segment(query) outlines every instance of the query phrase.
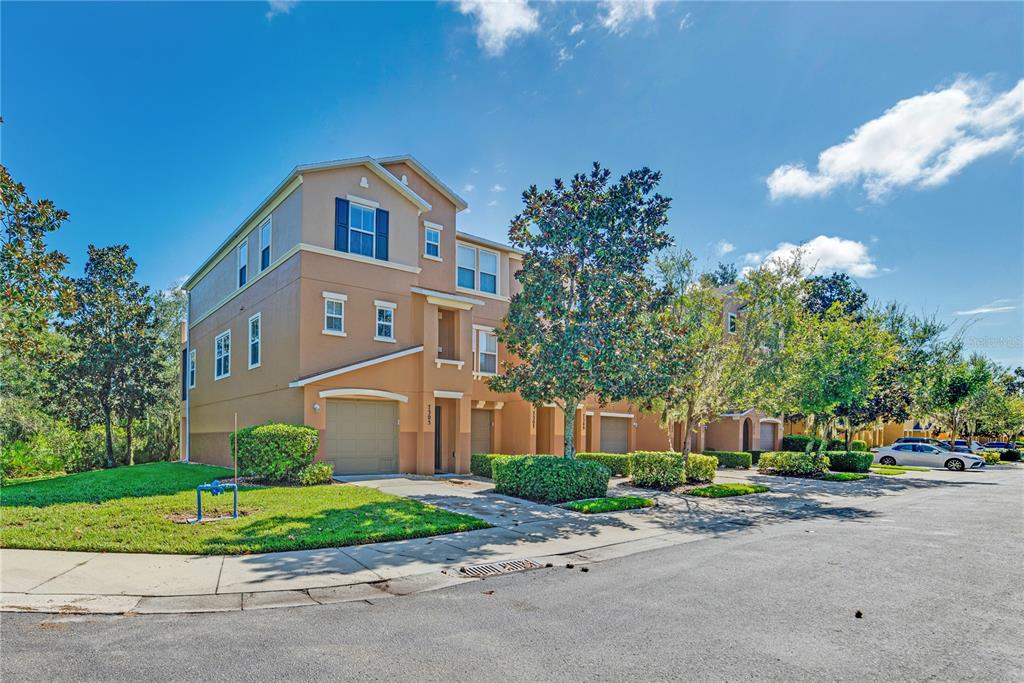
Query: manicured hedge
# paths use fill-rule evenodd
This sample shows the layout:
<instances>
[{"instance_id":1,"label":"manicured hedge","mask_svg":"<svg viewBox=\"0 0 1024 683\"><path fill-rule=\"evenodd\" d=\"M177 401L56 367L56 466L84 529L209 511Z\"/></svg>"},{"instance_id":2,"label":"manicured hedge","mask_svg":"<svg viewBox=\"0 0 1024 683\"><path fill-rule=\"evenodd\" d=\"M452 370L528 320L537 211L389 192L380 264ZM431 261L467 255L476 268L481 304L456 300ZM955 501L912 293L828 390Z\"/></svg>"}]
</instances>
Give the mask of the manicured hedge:
<instances>
[{"instance_id":1,"label":"manicured hedge","mask_svg":"<svg viewBox=\"0 0 1024 683\"><path fill-rule=\"evenodd\" d=\"M333 467L331 463L325 462L315 462L300 470L296 478L298 483L303 486L310 486L331 483L333 474Z\"/></svg>"},{"instance_id":2,"label":"manicured hedge","mask_svg":"<svg viewBox=\"0 0 1024 683\"><path fill-rule=\"evenodd\" d=\"M1019 462L1021 459L1021 451L1014 449L1009 449L1001 452L1000 457L1002 461L1011 462Z\"/></svg>"},{"instance_id":3,"label":"manicured hedge","mask_svg":"<svg viewBox=\"0 0 1024 683\"><path fill-rule=\"evenodd\" d=\"M839 451L829 451L826 454L829 459L829 469L836 472L846 472L863 473L868 472L870 466L873 462L873 455L871 452Z\"/></svg>"},{"instance_id":4,"label":"manicured hedge","mask_svg":"<svg viewBox=\"0 0 1024 683\"><path fill-rule=\"evenodd\" d=\"M869 451L869 448L867 442L863 440L851 440L850 451L858 451L862 452Z\"/></svg>"},{"instance_id":5,"label":"manicured hedge","mask_svg":"<svg viewBox=\"0 0 1024 683\"><path fill-rule=\"evenodd\" d=\"M758 471L762 473L782 475L805 476L819 474L827 471L829 464L828 456L820 456L814 453L786 452L766 452L761 455L758 466Z\"/></svg>"},{"instance_id":6,"label":"manicured hedge","mask_svg":"<svg viewBox=\"0 0 1024 683\"><path fill-rule=\"evenodd\" d=\"M318 431L310 426L272 423L240 429L237 434L238 470L244 476L256 477L270 481L295 481L300 471L311 464L319 445ZM230 437L231 448L234 453L235 434Z\"/></svg>"},{"instance_id":7,"label":"manicured hedge","mask_svg":"<svg viewBox=\"0 0 1024 683\"><path fill-rule=\"evenodd\" d=\"M632 454L632 480L634 485L641 488L648 488L664 490L671 490L683 484L686 478L685 462L681 454L672 452L653 452L639 451Z\"/></svg>"},{"instance_id":8,"label":"manicured hedge","mask_svg":"<svg viewBox=\"0 0 1024 683\"><path fill-rule=\"evenodd\" d=\"M582 452L575 455L577 459L602 463L609 468L613 476L629 477L631 473L632 454L589 452Z\"/></svg>"},{"instance_id":9,"label":"manicured hedge","mask_svg":"<svg viewBox=\"0 0 1024 683\"><path fill-rule=\"evenodd\" d=\"M494 459L500 457L507 457L507 454L471 454L470 469L472 474L489 479L493 478L492 465Z\"/></svg>"},{"instance_id":10,"label":"manicured hedge","mask_svg":"<svg viewBox=\"0 0 1024 683\"><path fill-rule=\"evenodd\" d=\"M1001 457L1001 453L996 451L984 451L978 454L980 457L984 458L986 465L990 465L999 464Z\"/></svg>"},{"instance_id":11,"label":"manicured hedge","mask_svg":"<svg viewBox=\"0 0 1024 683\"><path fill-rule=\"evenodd\" d=\"M686 460L685 470L687 482L697 483L702 482L713 482L719 462L718 458L710 455L693 454L691 453Z\"/></svg>"},{"instance_id":12,"label":"manicured hedge","mask_svg":"<svg viewBox=\"0 0 1024 683\"><path fill-rule=\"evenodd\" d=\"M496 493L508 495L544 503L561 503L580 499L604 497L607 493L610 469L601 463L542 456L504 456L495 458L491 462Z\"/></svg>"},{"instance_id":13,"label":"manicured hedge","mask_svg":"<svg viewBox=\"0 0 1024 683\"><path fill-rule=\"evenodd\" d=\"M747 452L711 451L705 449L704 455L715 456L718 460L718 466L724 468L738 468L747 469L751 467L752 463L752 454Z\"/></svg>"},{"instance_id":14,"label":"manicured hedge","mask_svg":"<svg viewBox=\"0 0 1024 683\"><path fill-rule=\"evenodd\" d=\"M816 448L820 442L816 439L808 435L800 434L798 435L787 435L783 436L781 446L782 451L793 452L805 452L807 448L808 444L813 444L812 448Z\"/></svg>"}]
</instances>

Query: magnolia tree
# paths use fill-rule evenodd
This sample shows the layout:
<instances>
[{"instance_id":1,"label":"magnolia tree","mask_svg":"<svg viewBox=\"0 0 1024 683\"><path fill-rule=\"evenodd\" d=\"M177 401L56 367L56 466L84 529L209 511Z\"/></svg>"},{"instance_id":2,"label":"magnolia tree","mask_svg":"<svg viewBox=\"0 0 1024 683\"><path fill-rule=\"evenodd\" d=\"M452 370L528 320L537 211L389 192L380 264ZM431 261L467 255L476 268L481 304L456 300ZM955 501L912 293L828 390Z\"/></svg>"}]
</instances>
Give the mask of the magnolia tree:
<instances>
[{"instance_id":1,"label":"magnolia tree","mask_svg":"<svg viewBox=\"0 0 1024 683\"><path fill-rule=\"evenodd\" d=\"M671 254L657 259L656 266L669 297L653 324L668 335L667 358L660 364L669 379L663 391L641 402L642 407L658 414L672 448L671 426L681 425L683 453L689 454L692 434L730 409L774 404L777 399L765 391L753 391L758 373L768 374L779 361L779 352L786 339L785 331L792 329L793 313L798 310L801 287L800 269L791 263L773 262L747 274L738 284L721 285L720 270L700 275L694 274L692 254L687 252ZM737 313L731 328L727 320L730 312Z\"/></svg>"},{"instance_id":2,"label":"magnolia tree","mask_svg":"<svg viewBox=\"0 0 1024 683\"><path fill-rule=\"evenodd\" d=\"M525 209L511 221L509 242L525 251L522 269L515 275L523 289L511 299L508 315L497 334L516 361L503 363L502 373L488 381L491 388L499 392L517 392L533 404L554 403L565 414L565 458L575 457L574 422L579 403L592 394L602 402L637 399L664 382L664 368L657 362L664 357L665 336L648 324L660 304L656 285L644 270L653 254L670 244L672 238L664 231L670 200L655 192L662 174L645 168L628 172L613 184L610 171L595 163L590 174L576 174L568 184L557 178L552 188L541 191L534 185L523 193Z\"/></svg>"}]
</instances>

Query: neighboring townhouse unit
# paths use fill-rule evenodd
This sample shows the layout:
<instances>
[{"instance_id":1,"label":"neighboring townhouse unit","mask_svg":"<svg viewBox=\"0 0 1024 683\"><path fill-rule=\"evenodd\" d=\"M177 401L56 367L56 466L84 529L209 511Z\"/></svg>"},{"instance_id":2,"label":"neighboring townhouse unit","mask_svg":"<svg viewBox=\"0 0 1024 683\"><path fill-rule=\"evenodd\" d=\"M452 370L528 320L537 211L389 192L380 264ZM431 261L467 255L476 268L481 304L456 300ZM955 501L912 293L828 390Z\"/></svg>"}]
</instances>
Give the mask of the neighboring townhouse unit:
<instances>
[{"instance_id":1,"label":"neighboring townhouse unit","mask_svg":"<svg viewBox=\"0 0 1024 683\"><path fill-rule=\"evenodd\" d=\"M562 453L564 418L555 406L535 407L515 395L490 391L485 380L498 371L506 353L494 334L518 285L514 277L522 256L516 249L457 230L456 215L467 207L465 201L411 156L381 158L365 157L296 167L185 283L190 299L182 353L182 458L223 465L230 462L229 437L237 413L239 427L277 421L317 427L321 436L318 458L333 463L336 473L467 473L472 452ZM655 419L622 403L602 406L590 401L579 408L575 439L580 449L616 452L666 449L668 438ZM742 435L757 429L730 417Z\"/></svg>"}]
</instances>

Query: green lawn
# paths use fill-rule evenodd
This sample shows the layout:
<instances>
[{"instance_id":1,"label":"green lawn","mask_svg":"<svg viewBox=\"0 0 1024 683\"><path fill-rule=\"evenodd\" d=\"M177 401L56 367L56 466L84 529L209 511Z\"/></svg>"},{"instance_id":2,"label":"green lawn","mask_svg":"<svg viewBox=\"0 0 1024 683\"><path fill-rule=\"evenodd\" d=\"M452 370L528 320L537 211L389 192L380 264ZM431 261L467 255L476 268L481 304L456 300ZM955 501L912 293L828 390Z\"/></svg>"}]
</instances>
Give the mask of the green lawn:
<instances>
[{"instance_id":1,"label":"green lawn","mask_svg":"<svg viewBox=\"0 0 1024 683\"><path fill-rule=\"evenodd\" d=\"M866 474L847 472L829 472L824 475L823 479L827 481L839 481L841 482L862 480L867 478Z\"/></svg>"},{"instance_id":2,"label":"green lawn","mask_svg":"<svg viewBox=\"0 0 1024 683\"><path fill-rule=\"evenodd\" d=\"M565 503L563 507L575 511L587 514L652 507L655 503L652 499L635 496L622 496L620 497L610 497L587 499Z\"/></svg>"},{"instance_id":3,"label":"green lawn","mask_svg":"<svg viewBox=\"0 0 1024 683\"><path fill-rule=\"evenodd\" d=\"M767 486L743 483L727 483L723 484L714 484L693 489L687 492L688 494L702 497L713 498L729 497L766 492L770 490Z\"/></svg>"},{"instance_id":4,"label":"green lawn","mask_svg":"<svg viewBox=\"0 0 1024 683\"><path fill-rule=\"evenodd\" d=\"M67 550L199 554L232 554L330 547L428 536L489 527L484 521L364 487L337 484L308 487L243 487L239 494L240 518L192 525L175 523L195 516L195 486L217 478L230 479L230 469L178 463L154 463L12 484L0 488L0 547ZM231 513L232 498L230 491L215 498L204 492L204 518Z\"/></svg>"}]
</instances>

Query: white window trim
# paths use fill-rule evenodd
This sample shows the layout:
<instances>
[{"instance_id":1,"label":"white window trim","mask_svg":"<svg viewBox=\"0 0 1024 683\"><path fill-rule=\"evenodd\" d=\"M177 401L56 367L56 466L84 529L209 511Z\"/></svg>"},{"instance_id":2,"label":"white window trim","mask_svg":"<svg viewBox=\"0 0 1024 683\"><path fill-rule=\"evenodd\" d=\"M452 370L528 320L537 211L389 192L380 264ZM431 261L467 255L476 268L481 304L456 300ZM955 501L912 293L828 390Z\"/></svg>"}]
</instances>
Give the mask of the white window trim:
<instances>
[{"instance_id":1,"label":"white window trim","mask_svg":"<svg viewBox=\"0 0 1024 683\"><path fill-rule=\"evenodd\" d=\"M494 353L495 359L495 368L498 369L498 354L496 334L494 327L487 327L479 325L474 325L473 346L474 363L475 367L474 374L476 378L497 376L497 371L493 372L488 372L482 371L481 355L486 352L482 351L482 346L479 342L479 336L482 334L487 334L495 337L495 343L496 349Z\"/></svg>"},{"instance_id":2,"label":"white window trim","mask_svg":"<svg viewBox=\"0 0 1024 683\"><path fill-rule=\"evenodd\" d=\"M441 242L443 226L429 221L424 221L424 248L423 257L427 259L443 262L443 257L441 257ZM432 230L438 232L438 239L437 243L438 251L438 255L436 256L427 253L427 246L432 243L427 241L427 230Z\"/></svg>"},{"instance_id":3,"label":"white window trim","mask_svg":"<svg viewBox=\"0 0 1024 683\"><path fill-rule=\"evenodd\" d=\"M229 329L217 335L214 340L214 376L215 382L231 376L231 330ZM218 341L227 336L228 344L228 351L226 355L228 362L228 373L218 376L219 360L217 349L217 345Z\"/></svg>"},{"instance_id":4,"label":"white window trim","mask_svg":"<svg viewBox=\"0 0 1024 683\"><path fill-rule=\"evenodd\" d=\"M236 248L236 275L235 280L237 290L247 285L250 279L248 269L248 235L246 239L239 243ZM240 282L240 275L243 265L246 269L246 280L244 283ZM242 254L243 250L245 252L244 263Z\"/></svg>"},{"instance_id":5,"label":"white window trim","mask_svg":"<svg viewBox=\"0 0 1024 683\"><path fill-rule=\"evenodd\" d=\"M380 204L375 201L350 194L345 196L348 202L362 205L366 208L376 209L380 208Z\"/></svg>"},{"instance_id":6,"label":"white window trim","mask_svg":"<svg viewBox=\"0 0 1024 683\"><path fill-rule=\"evenodd\" d=\"M188 358L188 366L187 370L188 386L189 389L194 389L196 385L197 373L196 349L189 349Z\"/></svg>"},{"instance_id":7,"label":"white window trim","mask_svg":"<svg viewBox=\"0 0 1024 683\"><path fill-rule=\"evenodd\" d=\"M735 335L737 332L737 327L736 323L737 319L737 314L730 311L727 315L727 333Z\"/></svg>"},{"instance_id":8,"label":"white window trim","mask_svg":"<svg viewBox=\"0 0 1024 683\"><path fill-rule=\"evenodd\" d=\"M268 218L268 220L262 224L259 230L259 248L258 271L260 273L270 268L273 262L273 253L272 249L273 229L272 218ZM268 259L266 268L262 266L262 252L265 247L268 251ZM267 239L267 244L263 245L262 231L263 227L268 228Z\"/></svg>"},{"instance_id":9,"label":"white window trim","mask_svg":"<svg viewBox=\"0 0 1024 683\"><path fill-rule=\"evenodd\" d=\"M378 203L348 195L347 197L350 203L348 220L349 224L349 236L348 253L362 257L376 260L376 209L380 207ZM363 228L355 228L352 223L352 208L356 206L369 211L373 214L373 228L369 233L371 236L372 253L368 256L352 252L352 232L355 231L364 234L368 234Z\"/></svg>"},{"instance_id":10,"label":"white window trim","mask_svg":"<svg viewBox=\"0 0 1024 683\"><path fill-rule=\"evenodd\" d=\"M456 262L455 279L456 289L460 291L473 292L485 297L489 297L507 301L509 299L501 294L501 256L500 252L484 247L462 242L456 242ZM474 251L474 288L464 287L458 284L458 247L464 247ZM496 291L492 293L481 289L481 276L480 257L481 251L494 255L496 264L495 281Z\"/></svg>"},{"instance_id":11,"label":"white window trim","mask_svg":"<svg viewBox=\"0 0 1024 683\"><path fill-rule=\"evenodd\" d=\"M330 336L347 337L347 332L345 331L346 321L346 317L347 295L323 290L322 295L324 299L324 313L322 333ZM342 307L342 330L337 330L329 329L327 325L328 307L329 302L341 303Z\"/></svg>"},{"instance_id":12,"label":"white window trim","mask_svg":"<svg viewBox=\"0 0 1024 683\"><path fill-rule=\"evenodd\" d=\"M247 332L248 343L246 348L247 354L247 364L249 370L259 368L262 360L262 324L261 313L256 313L248 319ZM253 343L252 330L252 324L255 319L258 323L257 330L258 334L255 340L258 348L258 360L256 364L252 364L252 347Z\"/></svg>"},{"instance_id":13,"label":"white window trim","mask_svg":"<svg viewBox=\"0 0 1024 683\"><path fill-rule=\"evenodd\" d=\"M375 300L374 337L375 341L390 343L397 343L396 332L396 313L397 305L396 303L379 300ZM381 310L388 310L392 311L391 318L391 337L379 336L376 332L380 323L379 314Z\"/></svg>"}]
</instances>

